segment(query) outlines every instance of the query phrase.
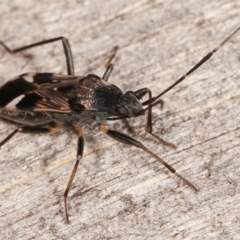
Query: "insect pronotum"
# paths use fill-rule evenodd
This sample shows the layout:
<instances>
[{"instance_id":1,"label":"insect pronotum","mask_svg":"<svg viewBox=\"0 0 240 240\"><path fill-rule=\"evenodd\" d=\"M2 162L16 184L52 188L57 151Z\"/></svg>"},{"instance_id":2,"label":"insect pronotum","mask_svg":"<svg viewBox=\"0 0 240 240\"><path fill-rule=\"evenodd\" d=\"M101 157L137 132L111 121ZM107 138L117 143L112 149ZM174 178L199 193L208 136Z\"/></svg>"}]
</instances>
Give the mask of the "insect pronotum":
<instances>
[{"instance_id":1,"label":"insect pronotum","mask_svg":"<svg viewBox=\"0 0 240 240\"><path fill-rule=\"evenodd\" d=\"M86 123L89 119L94 119L99 126L99 129L117 141L134 146L143 150L158 161L195 191L199 191L196 187L182 176L176 172L176 170L140 142L125 134L107 128L106 123L109 120L115 120L135 117L143 115L147 112L147 122L146 131L160 140L156 135L152 133L152 107L158 104L164 104L159 98L185 79L205 62L237 33L240 29L239 27L221 43L204 57L185 74L174 83L158 95L153 97L150 89L144 88L134 91L128 91L123 94L121 90L115 85L107 83L114 66L110 63L117 49L116 47L114 53L110 59L106 70L102 78L92 74L85 76L78 76L74 75L74 65L70 45L67 39L63 37L54 38L14 49L9 49L1 40L0 43L9 53L16 53L31 48L57 41L62 41L66 60L68 75L49 73L42 73L32 72L22 74L10 80L0 88L0 118L7 119L20 125L0 143L1 147L17 133L54 133L60 130L64 127L71 127L78 133L77 158L65 191L64 195L65 215L67 224L69 222L67 198L81 158L83 153L84 145L83 131L81 126ZM13 108L9 108L8 104L20 96L23 96ZM143 102L139 101L148 94L149 99ZM30 78L32 82L26 81Z\"/></svg>"}]
</instances>

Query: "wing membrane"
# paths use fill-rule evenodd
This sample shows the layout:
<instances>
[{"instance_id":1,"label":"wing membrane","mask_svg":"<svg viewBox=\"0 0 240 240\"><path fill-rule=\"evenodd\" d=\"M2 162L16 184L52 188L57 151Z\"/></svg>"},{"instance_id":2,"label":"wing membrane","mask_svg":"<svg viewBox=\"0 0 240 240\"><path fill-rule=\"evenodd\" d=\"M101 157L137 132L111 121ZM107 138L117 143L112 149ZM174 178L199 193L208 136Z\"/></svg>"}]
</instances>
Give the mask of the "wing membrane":
<instances>
[{"instance_id":1,"label":"wing membrane","mask_svg":"<svg viewBox=\"0 0 240 240\"><path fill-rule=\"evenodd\" d=\"M80 80L86 77L78 76L66 75L47 73L27 73L19 76L15 78L8 82L0 88L0 107L5 107L12 101L18 97L23 96L21 100L16 104L16 108L20 110L37 111L57 112L64 113L68 113L72 111L71 107L69 103L69 97L74 90L77 86Z\"/></svg>"}]
</instances>

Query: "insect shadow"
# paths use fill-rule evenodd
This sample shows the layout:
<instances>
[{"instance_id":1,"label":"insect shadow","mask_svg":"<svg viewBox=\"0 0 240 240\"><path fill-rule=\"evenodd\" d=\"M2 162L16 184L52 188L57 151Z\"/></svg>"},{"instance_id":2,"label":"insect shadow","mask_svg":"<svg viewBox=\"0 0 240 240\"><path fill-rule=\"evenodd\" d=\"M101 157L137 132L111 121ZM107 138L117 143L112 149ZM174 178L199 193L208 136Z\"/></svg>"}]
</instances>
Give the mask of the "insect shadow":
<instances>
[{"instance_id":1,"label":"insect shadow","mask_svg":"<svg viewBox=\"0 0 240 240\"><path fill-rule=\"evenodd\" d=\"M10 140L17 133L26 133L30 134L41 133L56 133L65 127L72 128L78 134L77 153L77 158L64 194L64 201L66 222L69 223L67 198L81 158L83 153L84 145L84 138L82 126L87 123L92 119L98 124L100 130L115 140L141 149L158 161L195 191L199 191L196 187L182 176L176 172L176 170L140 142L129 136L120 132L108 129L106 125L106 121L113 121L141 116L147 113L147 119L146 132L147 132L161 141L163 141L152 132L152 107L159 104L163 105L163 101L159 98L185 79L205 62L239 31L239 27L221 43L204 57L185 74L174 83L158 95L153 97L150 89L144 88L134 91L128 91L124 93L116 86L107 82L113 70L111 61L117 50L117 48L107 64L107 68L102 77L92 74L85 76L76 76L74 73L74 63L70 45L67 39L63 37L54 38L38 42L12 50L0 41L0 44L10 53L16 53L31 48L57 41L62 41L65 55L68 75L49 73L45 73L31 72L22 74L12 79L3 85L0 89L0 117L20 125L0 143L0 147ZM141 99L148 94L148 100L141 102ZM17 100L17 102L13 107L9 107L10 103Z\"/></svg>"}]
</instances>

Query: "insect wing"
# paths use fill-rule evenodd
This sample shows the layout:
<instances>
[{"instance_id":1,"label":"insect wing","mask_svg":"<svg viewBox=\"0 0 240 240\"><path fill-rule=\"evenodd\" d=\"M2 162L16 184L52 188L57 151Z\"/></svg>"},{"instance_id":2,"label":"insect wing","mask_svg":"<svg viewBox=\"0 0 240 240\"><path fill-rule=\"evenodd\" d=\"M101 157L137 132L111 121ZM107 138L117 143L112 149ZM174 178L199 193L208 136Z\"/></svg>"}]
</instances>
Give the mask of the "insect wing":
<instances>
[{"instance_id":1,"label":"insect wing","mask_svg":"<svg viewBox=\"0 0 240 240\"><path fill-rule=\"evenodd\" d=\"M0 88L0 107L5 107L13 101L16 105L15 104L16 109L25 111L52 112L69 113L72 111L69 102L69 97L76 86L80 80L85 77L74 76L68 75L63 75L48 73L25 73L27 74L22 74L8 82ZM16 99L20 97L21 97L19 102L19 98L16 103Z\"/></svg>"}]
</instances>

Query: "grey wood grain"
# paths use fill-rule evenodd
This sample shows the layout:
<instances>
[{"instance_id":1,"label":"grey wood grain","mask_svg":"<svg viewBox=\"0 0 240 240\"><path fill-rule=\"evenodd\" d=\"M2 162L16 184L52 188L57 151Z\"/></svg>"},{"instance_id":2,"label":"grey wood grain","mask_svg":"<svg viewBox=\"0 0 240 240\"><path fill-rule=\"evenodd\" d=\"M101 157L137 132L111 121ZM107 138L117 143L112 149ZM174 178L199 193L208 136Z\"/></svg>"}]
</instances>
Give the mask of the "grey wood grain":
<instances>
[{"instance_id":1,"label":"grey wood grain","mask_svg":"<svg viewBox=\"0 0 240 240\"><path fill-rule=\"evenodd\" d=\"M240 239L240 186L239 182L240 170L239 157L240 129L240 85L239 76L240 34L238 34L208 62L185 81L164 96L165 105L163 111L157 106L154 110L154 134L178 146L176 150L163 146L146 134L144 117L128 120L129 125L134 127L134 132L129 131L127 122L118 121L109 123L109 127L126 133L138 139L175 168L200 189L199 193L195 193L157 162L141 150L118 144L98 131L97 127L94 123L84 126L85 134L85 155L80 164L69 198L70 225L65 225L64 218L63 194L75 160L77 137L72 133L63 132L53 135L18 135L0 149L0 239ZM236 0L206 1L185 0L157 1L116 0L104 1L40 1L6 0L0 2L0 39L13 48L41 40L59 36L66 36L71 44L75 62L76 74L81 75L91 73L102 75L112 48L117 45L119 50L114 61L115 67L109 82L119 86L123 91L134 90L145 87L152 89L154 96L165 89L240 25L239 16L240 2ZM21 73L32 71L66 73L65 61L61 43L54 43L11 56L0 47L0 82L3 83ZM14 126L0 121L0 134L2 139L13 130Z\"/></svg>"}]
</instances>

